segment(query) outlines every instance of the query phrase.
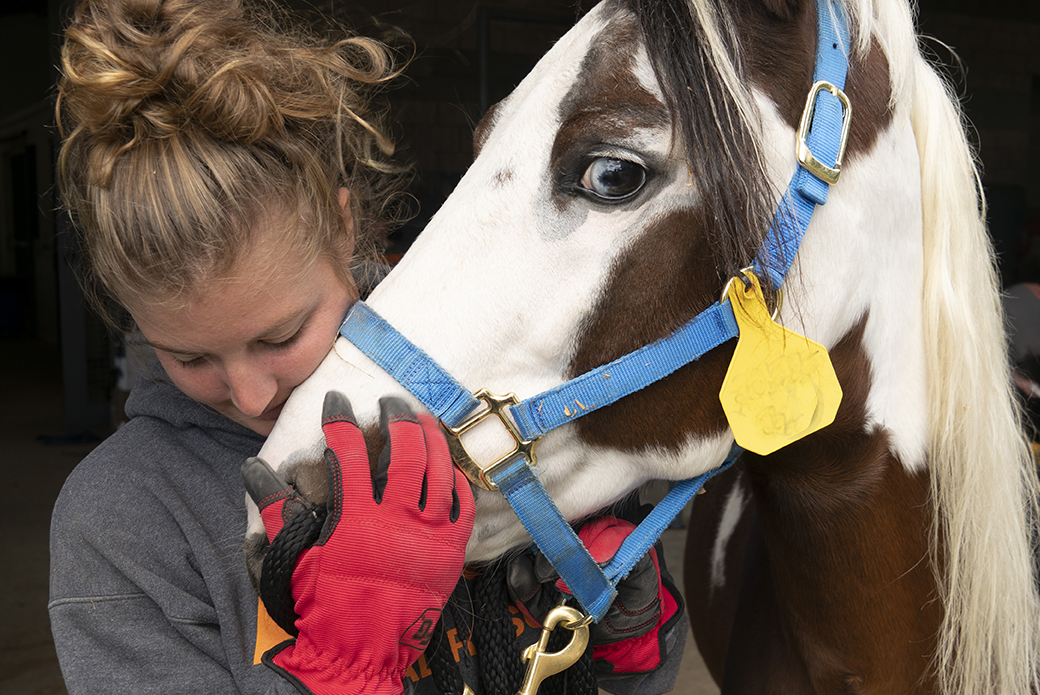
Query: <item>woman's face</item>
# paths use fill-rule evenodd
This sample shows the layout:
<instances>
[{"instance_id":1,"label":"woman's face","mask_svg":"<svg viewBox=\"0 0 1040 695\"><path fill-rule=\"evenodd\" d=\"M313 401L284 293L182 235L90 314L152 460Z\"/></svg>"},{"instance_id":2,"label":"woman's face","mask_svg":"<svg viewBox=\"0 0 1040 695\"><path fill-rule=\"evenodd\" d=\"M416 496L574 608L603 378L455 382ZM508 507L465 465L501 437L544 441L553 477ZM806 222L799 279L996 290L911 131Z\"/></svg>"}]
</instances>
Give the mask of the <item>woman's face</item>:
<instances>
[{"instance_id":1,"label":"woman's face","mask_svg":"<svg viewBox=\"0 0 1040 695\"><path fill-rule=\"evenodd\" d=\"M358 299L356 287L342 283L329 260L322 259L306 267L283 256L275 262L269 248L263 253L247 253L226 277L212 281L198 291L192 301L175 307L146 306L131 313L176 386L189 396L262 435L268 435L292 390L309 376L330 351L347 308Z\"/></svg>"}]
</instances>

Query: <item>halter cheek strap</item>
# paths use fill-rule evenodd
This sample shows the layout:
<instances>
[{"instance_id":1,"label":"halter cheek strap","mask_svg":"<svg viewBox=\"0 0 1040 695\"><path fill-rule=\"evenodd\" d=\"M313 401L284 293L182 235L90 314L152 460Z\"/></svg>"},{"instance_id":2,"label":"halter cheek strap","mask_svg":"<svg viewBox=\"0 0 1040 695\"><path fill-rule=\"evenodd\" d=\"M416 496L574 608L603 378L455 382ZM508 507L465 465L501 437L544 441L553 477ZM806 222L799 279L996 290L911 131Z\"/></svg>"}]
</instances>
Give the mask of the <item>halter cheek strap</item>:
<instances>
[{"instance_id":1,"label":"halter cheek strap","mask_svg":"<svg viewBox=\"0 0 1040 695\"><path fill-rule=\"evenodd\" d=\"M677 484L621 546L614 558L603 568L594 561L536 476L534 445L548 431L613 402L660 379L739 334L732 307L728 301L713 304L673 334L552 389L519 402L513 395L501 399L481 390L473 394L363 302L353 305L339 332L419 399L446 426L454 457L478 486L501 491L539 548L556 569L586 612L598 621L604 616L616 593L616 586L708 478L728 467L742 451L735 445L721 467ZM825 204L828 190L840 174L851 110L843 91L850 45L847 22L842 6L829 0L817 0L818 39L814 80L798 132L797 170L779 205L753 269L775 288L781 287L817 205ZM489 416L497 416L517 444L513 451L488 466L459 460L469 458L457 433Z\"/></svg>"}]
</instances>

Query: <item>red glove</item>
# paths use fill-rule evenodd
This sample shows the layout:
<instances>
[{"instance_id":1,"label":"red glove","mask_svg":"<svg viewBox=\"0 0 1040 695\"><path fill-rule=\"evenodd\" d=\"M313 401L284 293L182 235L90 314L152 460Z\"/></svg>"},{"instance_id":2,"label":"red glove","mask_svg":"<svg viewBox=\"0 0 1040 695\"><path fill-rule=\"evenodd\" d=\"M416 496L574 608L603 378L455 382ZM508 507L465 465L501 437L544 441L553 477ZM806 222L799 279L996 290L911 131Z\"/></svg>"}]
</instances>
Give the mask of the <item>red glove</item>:
<instances>
[{"instance_id":1,"label":"red glove","mask_svg":"<svg viewBox=\"0 0 1040 695\"><path fill-rule=\"evenodd\" d=\"M660 629L678 610L678 602L663 585L656 548L652 547L617 585L618 594L602 620L592 625L590 635L593 645L593 659L610 663L610 672L618 674L648 671L657 667L661 661ZM547 613L556 603L554 592L546 589L550 587L567 594L571 593L544 555L524 553L512 558L507 569L507 587L518 608L537 623L541 623ZM578 531L578 535L594 560L601 565L607 564L615 555L623 542L636 527L630 522L610 516L591 519Z\"/></svg>"},{"instance_id":2,"label":"red glove","mask_svg":"<svg viewBox=\"0 0 1040 695\"><path fill-rule=\"evenodd\" d=\"M371 474L364 439L354 420L349 401L339 393L329 392L325 399L322 425L326 440L325 458L331 483L327 517L316 544L301 553L291 578L299 635L264 654L264 662L290 679L302 692L317 695L403 693L402 674L425 649L441 611L459 579L474 518L474 501L466 479L455 471L443 436L433 418L423 415L416 417L401 399L381 399L381 427L385 444L375 474ZM258 505L271 541L287 521L307 508L300 498L263 460L251 459L243 469L246 487Z\"/></svg>"},{"instance_id":3,"label":"red glove","mask_svg":"<svg viewBox=\"0 0 1040 695\"><path fill-rule=\"evenodd\" d=\"M603 620L593 626L593 659L611 664L614 674L645 672L655 668L661 663L662 649L659 640L660 629L679 609L678 602L662 584L661 571L656 548L652 546L625 578L618 583L618 594ZM603 565L611 561L623 542L636 527L633 523L610 516L592 519L579 530L579 536L597 563Z\"/></svg>"}]
</instances>

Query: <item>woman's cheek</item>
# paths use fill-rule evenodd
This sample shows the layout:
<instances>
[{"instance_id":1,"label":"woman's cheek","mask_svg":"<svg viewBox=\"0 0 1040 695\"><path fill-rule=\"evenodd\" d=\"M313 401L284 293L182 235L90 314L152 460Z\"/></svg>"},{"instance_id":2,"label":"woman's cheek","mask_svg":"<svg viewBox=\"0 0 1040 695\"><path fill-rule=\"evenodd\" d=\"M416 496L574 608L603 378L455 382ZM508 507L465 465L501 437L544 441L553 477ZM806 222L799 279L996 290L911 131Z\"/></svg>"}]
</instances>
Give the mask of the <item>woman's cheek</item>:
<instances>
[{"instance_id":1,"label":"woman's cheek","mask_svg":"<svg viewBox=\"0 0 1040 695\"><path fill-rule=\"evenodd\" d=\"M294 387L301 383L314 372L331 350L332 344L321 337L317 338L302 345L300 350L294 361L293 369L294 377Z\"/></svg>"},{"instance_id":2,"label":"woman's cheek","mask_svg":"<svg viewBox=\"0 0 1040 695\"><path fill-rule=\"evenodd\" d=\"M207 365L196 367L186 367L174 358L166 358L160 360L175 386L188 396L195 400L208 405L218 405L227 400L227 390L226 386L215 370Z\"/></svg>"}]
</instances>

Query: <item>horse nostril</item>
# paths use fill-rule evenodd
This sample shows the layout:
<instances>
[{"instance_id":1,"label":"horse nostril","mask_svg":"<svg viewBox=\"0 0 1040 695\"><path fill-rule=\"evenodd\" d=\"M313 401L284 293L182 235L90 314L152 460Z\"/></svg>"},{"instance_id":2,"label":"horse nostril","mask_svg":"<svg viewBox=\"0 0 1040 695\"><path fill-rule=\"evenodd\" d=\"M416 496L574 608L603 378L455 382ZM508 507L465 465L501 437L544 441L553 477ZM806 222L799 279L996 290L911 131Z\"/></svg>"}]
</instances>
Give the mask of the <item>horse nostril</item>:
<instances>
[{"instance_id":1,"label":"horse nostril","mask_svg":"<svg viewBox=\"0 0 1040 695\"><path fill-rule=\"evenodd\" d=\"M284 474L288 482L310 503L319 505L324 504L328 501L329 493L327 468L323 459L312 459L296 462L288 466Z\"/></svg>"}]
</instances>

